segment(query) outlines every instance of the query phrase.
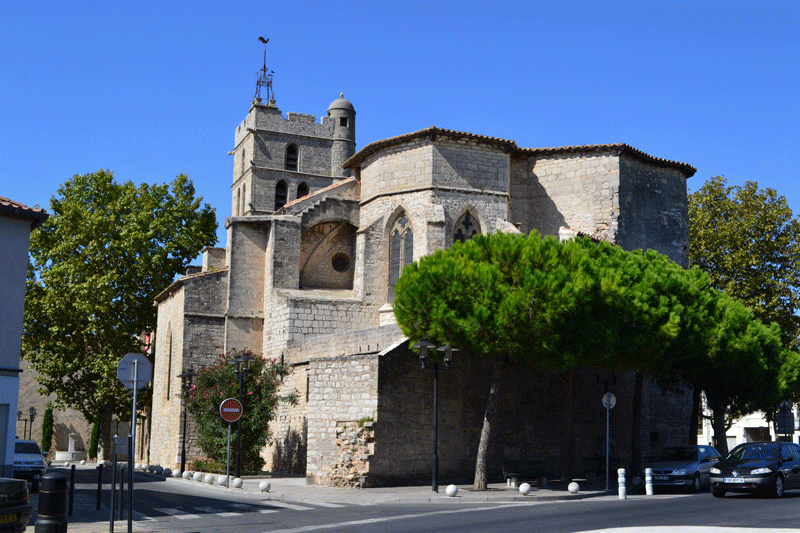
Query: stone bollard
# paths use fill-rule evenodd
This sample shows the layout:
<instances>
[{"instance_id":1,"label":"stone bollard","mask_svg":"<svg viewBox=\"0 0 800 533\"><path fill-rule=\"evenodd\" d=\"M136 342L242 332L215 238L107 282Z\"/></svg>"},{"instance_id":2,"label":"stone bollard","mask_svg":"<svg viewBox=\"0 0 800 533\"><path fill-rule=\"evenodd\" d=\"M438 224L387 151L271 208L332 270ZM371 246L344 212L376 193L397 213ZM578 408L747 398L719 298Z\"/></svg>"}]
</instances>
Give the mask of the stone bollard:
<instances>
[{"instance_id":1,"label":"stone bollard","mask_svg":"<svg viewBox=\"0 0 800 533\"><path fill-rule=\"evenodd\" d=\"M619 500L623 500L627 499L626 492L626 488L625 469L621 467L618 471L618 487Z\"/></svg>"},{"instance_id":2,"label":"stone bollard","mask_svg":"<svg viewBox=\"0 0 800 533\"><path fill-rule=\"evenodd\" d=\"M60 473L54 472L46 474L41 477L39 501L38 506L38 516L34 529L36 533L67 533L67 520L66 516L67 506L67 475Z\"/></svg>"},{"instance_id":3,"label":"stone bollard","mask_svg":"<svg viewBox=\"0 0 800 533\"><path fill-rule=\"evenodd\" d=\"M651 496L655 493L653 491L652 474L652 468L645 468L645 487L647 496Z\"/></svg>"}]
</instances>

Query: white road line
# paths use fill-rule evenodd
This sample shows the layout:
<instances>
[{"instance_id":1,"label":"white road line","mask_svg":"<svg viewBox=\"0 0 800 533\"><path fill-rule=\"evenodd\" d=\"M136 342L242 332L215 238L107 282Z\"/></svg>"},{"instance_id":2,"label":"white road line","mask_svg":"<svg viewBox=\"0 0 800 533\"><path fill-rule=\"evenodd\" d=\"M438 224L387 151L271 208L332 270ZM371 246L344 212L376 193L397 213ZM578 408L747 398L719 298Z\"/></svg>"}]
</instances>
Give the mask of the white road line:
<instances>
[{"instance_id":1,"label":"white road line","mask_svg":"<svg viewBox=\"0 0 800 533\"><path fill-rule=\"evenodd\" d=\"M493 510L519 506L514 504L507 504L482 507L475 507L467 509L463 509L441 511L437 511L426 513L419 513L396 516L367 519L351 521L333 524L322 524L289 529L277 530L268 533L300 533L328 529L335 529L350 526L357 526L385 522L425 517L434 515Z\"/></svg>"},{"instance_id":2,"label":"white road line","mask_svg":"<svg viewBox=\"0 0 800 533\"><path fill-rule=\"evenodd\" d=\"M177 509L169 508L156 508L155 510L174 517L182 520L193 519L197 519L201 518L199 515L187 513L183 511Z\"/></svg>"},{"instance_id":3,"label":"white road line","mask_svg":"<svg viewBox=\"0 0 800 533\"><path fill-rule=\"evenodd\" d=\"M261 507L254 506L250 504L241 503L237 503L235 504L231 504L231 508L232 507L246 511L256 511L261 509Z\"/></svg>"},{"instance_id":4,"label":"white road line","mask_svg":"<svg viewBox=\"0 0 800 533\"><path fill-rule=\"evenodd\" d=\"M310 510L314 507L310 507L292 504L281 502L283 501L276 501L271 500L264 502L264 506L271 506L283 508L291 510L301 511L306 510Z\"/></svg>"},{"instance_id":5,"label":"white road line","mask_svg":"<svg viewBox=\"0 0 800 533\"><path fill-rule=\"evenodd\" d=\"M314 505L323 507L332 508L336 508L345 507L345 505L343 504L328 502L314 502Z\"/></svg>"}]
</instances>

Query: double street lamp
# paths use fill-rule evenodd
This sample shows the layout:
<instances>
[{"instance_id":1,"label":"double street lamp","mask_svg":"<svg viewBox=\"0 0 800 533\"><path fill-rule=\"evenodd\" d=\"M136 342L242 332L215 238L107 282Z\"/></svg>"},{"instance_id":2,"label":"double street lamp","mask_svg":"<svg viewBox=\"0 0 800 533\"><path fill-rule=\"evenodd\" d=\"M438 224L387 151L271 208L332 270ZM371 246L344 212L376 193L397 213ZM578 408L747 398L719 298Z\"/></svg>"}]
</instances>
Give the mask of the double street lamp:
<instances>
[{"instance_id":1,"label":"double street lamp","mask_svg":"<svg viewBox=\"0 0 800 533\"><path fill-rule=\"evenodd\" d=\"M192 381L196 374L191 367L177 376L182 380L181 386L183 402L183 433L181 445L181 472L185 472L186 459L187 422L187 413L186 408L187 398L187 394L191 389L192 385Z\"/></svg>"},{"instance_id":2,"label":"double street lamp","mask_svg":"<svg viewBox=\"0 0 800 533\"><path fill-rule=\"evenodd\" d=\"M412 348L420 349L420 356L421 368L425 369L430 366L434 371L434 397L433 401L434 421L433 452L432 481L432 491L438 493L438 387L439 363L435 362L431 363L427 361L428 350L433 349L444 352L443 359L443 365L445 370L449 370L453 351L459 351L446 345L437 347L437 346L423 338L418 341Z\"/></svg>"},{"instance_id":3,"label":"double street lamp","mask_svg":"<svg viewBox=\"0 0 800 533\"><path fill-rule=\"evenodd\" d=\"M254 358L246 354L232 360L231 363L235 365L236 373L236 378L239 383L239 401L242 406L243 393L250 363ZM235 477L241 478L241 422L242 418L241 416L237 422L237 449L236 456Z\"/></svg>"}]
</instances>

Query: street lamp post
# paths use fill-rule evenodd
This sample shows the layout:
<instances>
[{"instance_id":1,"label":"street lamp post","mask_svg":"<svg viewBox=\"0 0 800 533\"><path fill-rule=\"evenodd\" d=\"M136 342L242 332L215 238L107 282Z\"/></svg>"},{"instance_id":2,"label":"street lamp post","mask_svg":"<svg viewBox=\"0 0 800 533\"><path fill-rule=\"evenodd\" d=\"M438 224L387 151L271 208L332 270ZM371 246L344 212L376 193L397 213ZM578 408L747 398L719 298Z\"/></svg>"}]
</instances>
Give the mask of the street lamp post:
<instances>
[{"instance_id":1,"label":"street lamp post","mask_svg":"<svg viewBox=\"0 0 800 533\"><path fill-rule=\"evenodd\" d=\"M433 452L432 479L432 491L438 493L438 388L439 366L439 362L429 363L427 360L427 353L429 349L435 349L444 352L443 363L445 370L449 370L452 352L458 350L445 345L438 347L425 339L420 339L412 348L420 349L420 356L421 368L425 369L430 365L434 371L434 396L433 401L434 421Z\"/></svg>"},{"instance_id":2,"label":"street lamp post","mask_svg":"<svg viewBox=\"0 0 800 533\"><path fill-rule=\"evenodd\" d=\"M248 370L251 361L256 360L247 354L245 354L231 361L231 363L235 365L236 371L236 377L239 383L239 401L243 406L243 393ZM241 424L242 418L241 416L237 422L237 447L236 458L235 477L240 478L241 476Z\"/></svg>"},{"instance_id":3,"label":"street lamp post","mask_svg":"<svg viewBox=\"0 0 800 533\"><path fill-rule=\"evenodd\" d=\"M32 440L32 431L34 420L37 414L36 408L32 406L29 409L30 426L29 433L29 439Z\"/></svg>"},{"instance_id":4,"label":"street lamp post","mask_svg":"<svg viewBox=\"0 0 800 533\"><path fill-rule=\"evenodd\" d=\"M192 385L192 381L196 374L191 367L177 376L182 380L181 386L183 401L183 433L181 445L181 472L185 472L186 458L187 421L188 414L186 410L186 396Z\"/></svg>"}]
</instances>

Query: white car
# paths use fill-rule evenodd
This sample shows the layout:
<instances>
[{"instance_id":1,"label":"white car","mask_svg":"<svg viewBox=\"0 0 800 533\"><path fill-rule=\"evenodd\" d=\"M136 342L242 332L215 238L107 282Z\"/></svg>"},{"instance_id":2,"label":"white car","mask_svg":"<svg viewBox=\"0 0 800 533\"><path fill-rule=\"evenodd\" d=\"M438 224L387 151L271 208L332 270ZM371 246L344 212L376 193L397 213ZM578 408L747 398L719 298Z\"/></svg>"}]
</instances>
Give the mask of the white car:
<instances>
[{"instance_id":1,"label":"white car","mask_svg":"<svg viewBox=\"0 0 800 533\"><path fill-rule=\"evenodd\" d=\"M33 484L34 488L38 488L39 477L45 473L46 467L44 457L38 444L29 440L16 439L15 444L14 467L14 478L30 480Z\"/></svg>"}]
</instances>

